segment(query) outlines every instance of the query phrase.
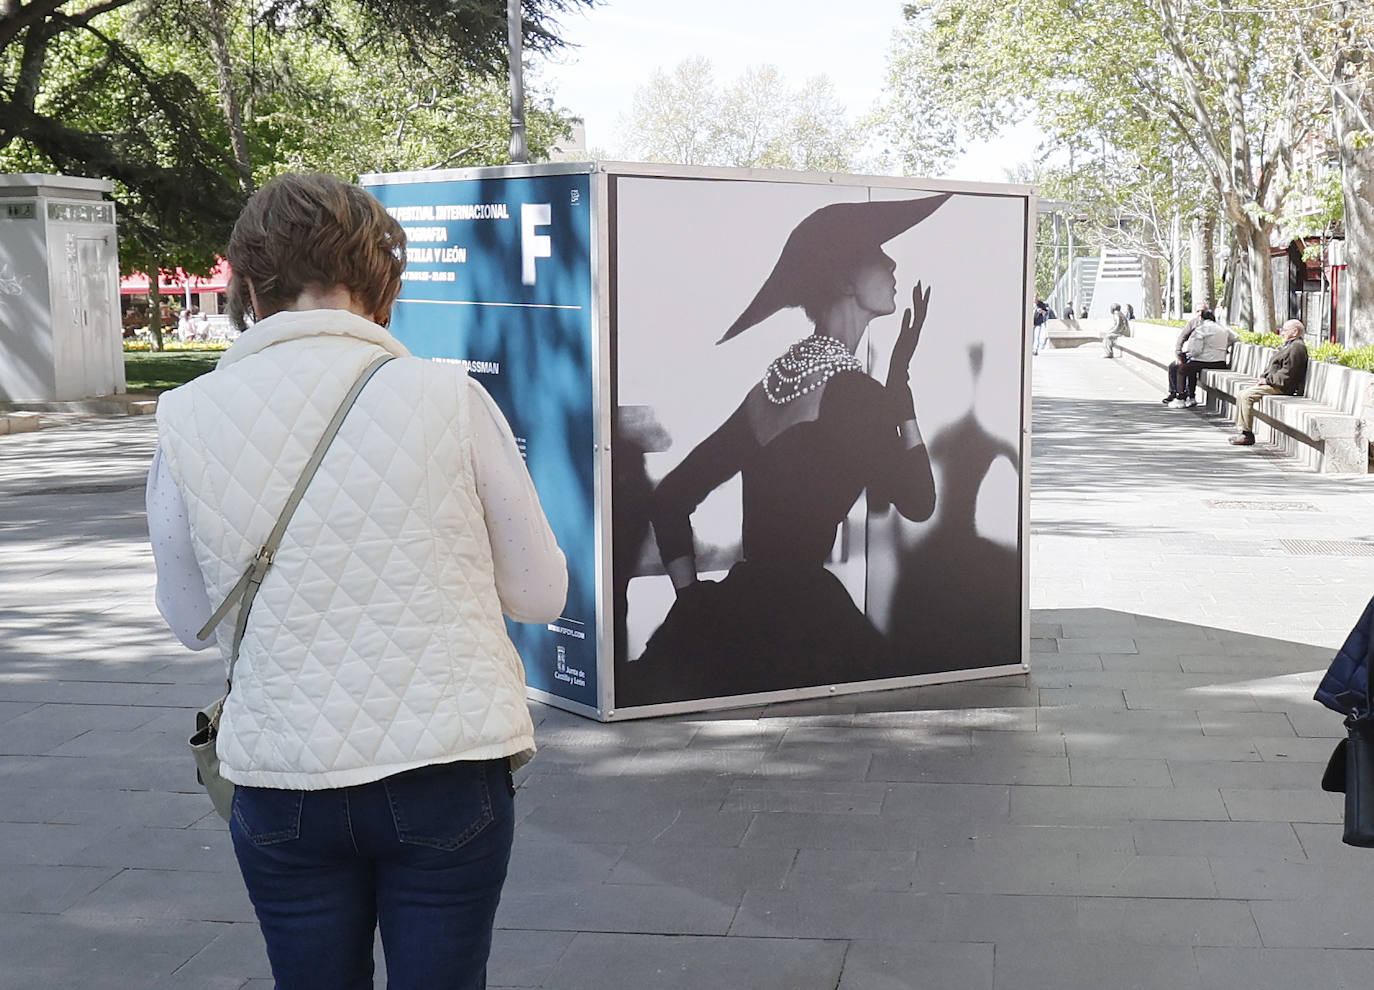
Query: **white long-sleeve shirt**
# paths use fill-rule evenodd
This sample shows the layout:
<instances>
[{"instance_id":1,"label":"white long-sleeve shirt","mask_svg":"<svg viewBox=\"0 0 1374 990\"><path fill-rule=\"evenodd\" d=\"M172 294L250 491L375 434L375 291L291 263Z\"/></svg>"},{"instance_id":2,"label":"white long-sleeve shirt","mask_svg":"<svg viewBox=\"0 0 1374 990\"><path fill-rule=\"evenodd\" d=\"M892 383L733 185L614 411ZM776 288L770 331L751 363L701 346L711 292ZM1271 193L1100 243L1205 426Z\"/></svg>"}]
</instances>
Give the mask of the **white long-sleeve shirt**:
<instances>
[{"instance_id":1,"label":"white long-sleeve shirt","mask_svg":"<svg viewBox=\"0 0 1374 990\"><path fill-rule=\"evenodd\" d=\"M1183 353L1189 359L1204 362L1214 362L1225 361L1230 344L1239 339L1237 332L1214 321L1204 321L1191 333L1183 345Z\"/></svg>"},{"instance_id":2,"label":"white long-sleeve shirt","mask_svg":"<svg viewBox=\"0 0 1374 990\"><path fill-rule=\"evenodd\" d=\"M474 474L490 542L497 590L504 614L517 621L540 621L561 609L567 595L567 564L541 509L535 488L506 420L486 390L469 377ZM181 643L196 651L210 646L215 639L199 640L195 637L213 611L194 552L185 503L158 448L150 466L146 494L148 522L157 574L156 605Z\"/></svg>"}]
</instances>

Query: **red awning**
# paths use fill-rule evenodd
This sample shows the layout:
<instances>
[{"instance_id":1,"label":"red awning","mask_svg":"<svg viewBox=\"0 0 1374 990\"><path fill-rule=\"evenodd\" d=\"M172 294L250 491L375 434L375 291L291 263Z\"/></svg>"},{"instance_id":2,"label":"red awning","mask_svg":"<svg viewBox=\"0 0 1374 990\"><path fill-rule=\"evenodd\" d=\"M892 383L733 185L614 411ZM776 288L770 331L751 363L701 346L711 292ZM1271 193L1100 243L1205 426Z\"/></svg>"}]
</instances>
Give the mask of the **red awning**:
<instances>
[{"instance_id":1,"label":"red awning","mask_svg":"<svg viewBox=\"0 0 1374 990\"><path fill-rule=\"evenodd\" d=\"M231 271L226 260L220 257L208 277L189 275L180 267L173 271L160 273L158 283L159 291L164 294L177 295L187 291L196 292L214 292L223 293L226 289ZM136 272L120 280L120 294L146 294L149 289L149 278L145 273Z\"/></svg>"}]
</instances>

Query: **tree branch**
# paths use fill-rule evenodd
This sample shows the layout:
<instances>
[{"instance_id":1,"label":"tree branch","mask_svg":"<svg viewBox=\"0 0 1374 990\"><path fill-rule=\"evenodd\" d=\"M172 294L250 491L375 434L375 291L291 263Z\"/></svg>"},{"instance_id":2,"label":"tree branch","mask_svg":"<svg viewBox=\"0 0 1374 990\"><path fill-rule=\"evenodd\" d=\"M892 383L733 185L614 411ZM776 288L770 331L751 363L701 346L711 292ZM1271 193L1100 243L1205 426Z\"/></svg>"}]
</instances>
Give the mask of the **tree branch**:
<instances>
[{"instance_id":1,"label":"tree branch","mask_svg":"<svg viewBox=\"0 0 1374 990\"><path fill-rule=\"evenodd\" d=\"M33 0L28 5L6 6L4 14L0 14L0 53L4 52L20 33L25 29L42 21L58 10L66 0Z\"/></svg>"},{"instance_id":2,"label":"tree branch","mask_svg":"<svg viewBox=\"0 0 1374 990\"><path fill-rule=\"evenodd\" d=\"M1229 164L1226 148L1216 131L1212 117L1196 81L1202 74L1201 68L1186 51L1178 26L1171 0L1158 0L1157 7L1161 16L1162 34L1187 97L1186 106L1203 140L1199 149L1207 152L1200 158L1221 180L1218 185L1224 190L1231 187L1232 182L1228 180Z\"/></svg>"}]
</instances>

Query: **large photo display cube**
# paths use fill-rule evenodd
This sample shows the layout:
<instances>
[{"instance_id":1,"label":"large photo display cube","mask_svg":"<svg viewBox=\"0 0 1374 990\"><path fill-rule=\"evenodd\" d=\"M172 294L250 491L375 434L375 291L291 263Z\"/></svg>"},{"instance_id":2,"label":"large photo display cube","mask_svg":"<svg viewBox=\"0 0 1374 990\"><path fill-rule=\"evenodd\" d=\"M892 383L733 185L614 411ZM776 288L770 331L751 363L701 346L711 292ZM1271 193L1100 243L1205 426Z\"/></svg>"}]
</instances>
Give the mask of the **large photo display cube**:
<instances>
[{"instance_id":1,"label":"large photo display cube","mask_svg":"<svg viewBox=\"0 0 1374 990\"><path fill-rule=\"evenodd\" d=\"M1028 332L1034 201L1026 186L590 162L368 176L360 180L407 229L409 263L391 329L416 355L463 363L492 394L510 421L569 566L571 592L562 618L545 626L510 625L536 698L600 719L615 719L1022 672L1027 655Z\"/></svg>"}]
</instances>

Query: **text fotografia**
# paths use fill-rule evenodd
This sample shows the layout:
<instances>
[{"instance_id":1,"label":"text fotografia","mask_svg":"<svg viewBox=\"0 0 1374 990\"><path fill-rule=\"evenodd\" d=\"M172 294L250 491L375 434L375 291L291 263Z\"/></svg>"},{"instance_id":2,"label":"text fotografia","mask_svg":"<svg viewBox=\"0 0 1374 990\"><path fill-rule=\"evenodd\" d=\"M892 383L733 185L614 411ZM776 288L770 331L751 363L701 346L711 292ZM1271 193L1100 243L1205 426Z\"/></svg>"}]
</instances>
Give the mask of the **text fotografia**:
<instances>
[{"instance_id":1,"label":"text fotografia","mask_svg":"<svg viewBox=\"0 0 1374 990\"><path fill-rule=\"evenodd\" d=\"M449 204L389 207L385 211L401 223L427 223L447 221L494 220L510 220L508 205L504 203L483 203L481 204Z\"/></svg>"}]
</instances>

